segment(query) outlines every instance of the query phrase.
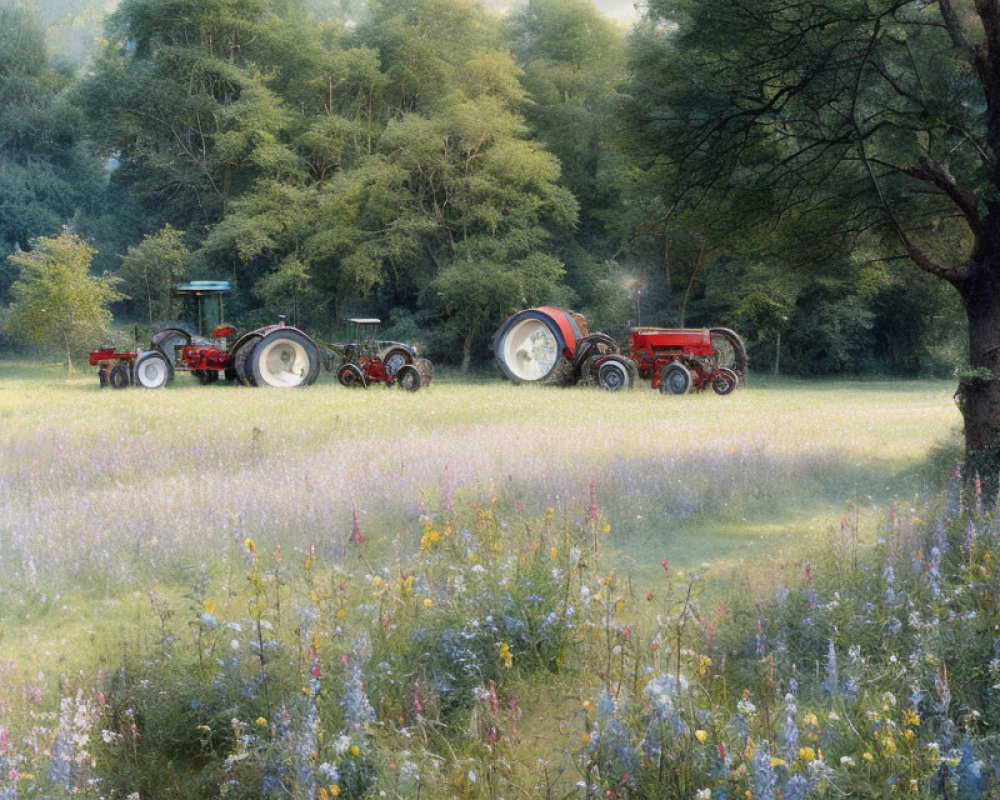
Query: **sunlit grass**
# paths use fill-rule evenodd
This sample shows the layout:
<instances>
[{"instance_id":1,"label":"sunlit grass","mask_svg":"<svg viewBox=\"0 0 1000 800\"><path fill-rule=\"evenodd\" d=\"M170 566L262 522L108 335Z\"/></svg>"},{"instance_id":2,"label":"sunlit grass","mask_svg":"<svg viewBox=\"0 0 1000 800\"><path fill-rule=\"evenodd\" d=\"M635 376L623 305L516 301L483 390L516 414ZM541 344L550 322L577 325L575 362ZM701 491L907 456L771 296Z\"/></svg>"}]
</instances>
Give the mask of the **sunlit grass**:
<instances>
[{"instance_id":1,"label":"sunlit grass","mask_svg":"<svg viewBox=\"0 0 1000 800\"><path fill-rule=\"evenodd\" d=\"M100 390L93 374L0 363L0 640L5 664L21 664L27 676L87 675L133 654L142 659L160 651L160 623L191 639L209 599L222 620L241 620L247 616L247 541L274 570L278 551L295 574L294 605L321 605L324 630L344 625L350 636L372 622L373 598L397 591L414 562L424 561L424 573L401 618L445 624L453 575L477 575L460 548L436 565L420 546L430 518L443 538L451 517L434 513L457 508L451 548L477 507L489 511L497 569L516 569L502 554L505 528L546 570L568 551L556 531L574 531L596 506L609 531L593 538L601 559L582 559L574 579L614 587L623 607L647 637L696 571L700 599L738 583L771 595L786 566L800 579L803 563L845 538L840 519L873 542L892 503L918 503L954 440L959 418L949 383L754 383L730 396L663 397L644 386L621 396L585 389L540 389L487 381L465 384L449 376L415 395L381 387L350 392L326 378L314 387L289 392L200 385L183 374L168 391ZM583 683L527 675L513 688L532 708L511 751L529 772L534 750L575 748L581 720L579 696L596 666L579 675ZM313 552L325 571L309 600L301 571ZM11 720L30 711L24 694L0 695L0 708ZM554 542L527 549L541 518ZM355 512L365 540L361 558L352 535ZM294 618L283 633L295 642ZM191 587L209 585L207 597Z\"/></svg>"}]
</instances>

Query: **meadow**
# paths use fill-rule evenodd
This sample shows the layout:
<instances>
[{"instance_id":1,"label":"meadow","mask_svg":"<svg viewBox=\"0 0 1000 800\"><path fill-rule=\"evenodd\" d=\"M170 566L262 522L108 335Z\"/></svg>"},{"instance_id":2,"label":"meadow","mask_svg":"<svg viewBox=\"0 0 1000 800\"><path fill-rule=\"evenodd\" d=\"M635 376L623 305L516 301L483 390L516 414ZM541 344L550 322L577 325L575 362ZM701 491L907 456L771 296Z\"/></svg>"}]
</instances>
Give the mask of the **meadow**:
<instances>
[{"instance_id":1,"label":"meadow","mask_svg":"<svg viewBox=\"0 0 1000 800\"><path fill-rule=\"evenodd\" d=\"M167 392L99 390L93 375L4 363L0 373L0 797L179 797L801 797L840 794L979 797L997 789L996 762L983 755L997 703L979 696L996 681L992 618L995 588L995 537L992 519L943 500L957 455L958 414L949 383L754 383L729 397L664 398L645 388L622 395L442 379L414 395L393 390L348 391L329 381L287 392L198 385L182 376ZM964 643L968 667L949 684L942 659Z\"/></svg>"}]
</instances>

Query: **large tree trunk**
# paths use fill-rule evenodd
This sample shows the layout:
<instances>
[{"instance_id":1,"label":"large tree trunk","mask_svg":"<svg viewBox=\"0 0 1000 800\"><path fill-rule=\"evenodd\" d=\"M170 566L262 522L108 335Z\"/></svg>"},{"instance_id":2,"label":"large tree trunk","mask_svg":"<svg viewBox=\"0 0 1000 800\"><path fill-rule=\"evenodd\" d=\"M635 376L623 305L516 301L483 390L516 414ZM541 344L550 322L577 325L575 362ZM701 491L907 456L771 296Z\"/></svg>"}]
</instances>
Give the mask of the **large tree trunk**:
<instances>
[{"instance_id":1,"label":"large tree trunk","mask_svg":"<svg viewBox=\"0 0 1000 800\"><path fill-rule=\"evenodd\" d=\"M985 497L992 502L1000 488L1000 277L1000 247L985 247L995 252L984 254L980 243L978 265L972 268L967 279L959 288L963 298L968 322L969 352L969 369L960 374L957 399L963 418L966 458L965 477L968 482L978 475L981 481Z\"/></svg>"}]
</instances>

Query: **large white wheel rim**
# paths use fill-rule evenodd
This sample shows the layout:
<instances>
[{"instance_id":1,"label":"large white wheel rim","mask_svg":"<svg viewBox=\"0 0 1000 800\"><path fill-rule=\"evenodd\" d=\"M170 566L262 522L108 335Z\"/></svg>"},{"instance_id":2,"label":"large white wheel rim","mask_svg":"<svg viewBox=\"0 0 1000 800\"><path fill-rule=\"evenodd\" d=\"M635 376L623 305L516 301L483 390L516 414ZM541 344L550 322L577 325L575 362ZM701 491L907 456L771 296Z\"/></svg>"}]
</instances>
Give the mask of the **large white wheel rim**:
<instances>
[{"instance_id":1,"label":"large white wheel rim","mask_svg":"<svg viewBox=\"0 0 1000 800\"><path fill-rule=\"evenodd\" d=\"M168 366L165 358L156 356L145 359L138 365L136 372L137 381L145 388L159 388L165 385L169 376Z\"/></svg>"},{"instance_id":2,"label":"large white wheel rim","mask_svg":"<svg viewBox=\"0 0 1000 800\"><path fill-rule=\"evenodd\" d=\"M503 341L502 348L504 362L509 370L517 379L525 381L536 381L547 377L553 369L559 355L556 337L545 323L538 319L528 318L516 324L509 329Z\"/></svg>"},{"instance_id":3,"label":"large white wheel rim","mask_svg":"<svg viewBox=\"0 0 1000 800\"><path fill-rule=\"evenodd\" d=\"M296 341L280 338L266 345L256 357L258 367L257 374L258 379L271 386L278 387L294 387L303 384L307 378L310 366L310 358L304 346Z\"/></svg>"}]
</instances>

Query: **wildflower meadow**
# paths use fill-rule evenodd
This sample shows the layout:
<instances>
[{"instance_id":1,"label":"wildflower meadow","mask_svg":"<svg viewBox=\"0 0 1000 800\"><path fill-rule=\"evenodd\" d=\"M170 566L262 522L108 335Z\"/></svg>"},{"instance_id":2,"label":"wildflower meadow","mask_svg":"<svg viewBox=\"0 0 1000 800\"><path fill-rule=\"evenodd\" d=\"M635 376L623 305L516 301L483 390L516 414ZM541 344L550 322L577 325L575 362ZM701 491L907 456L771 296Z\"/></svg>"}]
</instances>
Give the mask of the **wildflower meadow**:
<instances>
[{"instance_id":1,"label":"wildflower meadow","mask_svg":"<svg viewBox=\"0 0 1000 800\"><path fill-rule=\"evenodd\" d=\"M0 380L0 798L491 798L996 798L1000 792L1000 519L955 471L957 413L947 384L778 384L742 389L732 396L665 397L640 388L624 395L442 380L426 392L350 391L328 382L294 393L178 384L165 392L100 391L92 379L1 364Z\"/></svg>"}]
</instances>

